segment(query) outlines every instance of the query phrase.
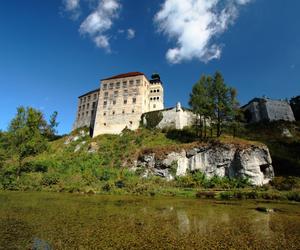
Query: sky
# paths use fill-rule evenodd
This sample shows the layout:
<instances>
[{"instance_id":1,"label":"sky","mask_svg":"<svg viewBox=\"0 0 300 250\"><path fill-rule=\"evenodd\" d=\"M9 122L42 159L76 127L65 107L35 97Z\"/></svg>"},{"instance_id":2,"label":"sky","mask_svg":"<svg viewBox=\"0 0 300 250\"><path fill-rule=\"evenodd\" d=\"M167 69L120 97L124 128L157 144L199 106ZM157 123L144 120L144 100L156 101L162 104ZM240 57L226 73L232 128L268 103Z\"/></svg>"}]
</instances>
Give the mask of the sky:
<instances>
[{"instance_id":1,"label":"sky","mask_svg":"<svg viewBox=\"0 0 300 250\"><path fill-rule=\"evenodd\" d=\"M227 85L237 88L239 103L244 104L254 97L265 96L276 99L289 98L300 94L300 0L136 0L0 0L0 130L7 130L10 121L16 113L16 108L21 105L34 107L43 111L47 120L53 111L57 111L59 124L58 131L62 134L70 132L75 118L77 106L77 97L84 93L99 87L101 79L114 75L134 71L144 72L149 78L153 72L159 73L163 82L165 91L165 107L175 106L178 101L184 106L188 106L189 93L192 87L203 74L214 74L218 69L223 75Z\"/></svg>"}]
</instances>

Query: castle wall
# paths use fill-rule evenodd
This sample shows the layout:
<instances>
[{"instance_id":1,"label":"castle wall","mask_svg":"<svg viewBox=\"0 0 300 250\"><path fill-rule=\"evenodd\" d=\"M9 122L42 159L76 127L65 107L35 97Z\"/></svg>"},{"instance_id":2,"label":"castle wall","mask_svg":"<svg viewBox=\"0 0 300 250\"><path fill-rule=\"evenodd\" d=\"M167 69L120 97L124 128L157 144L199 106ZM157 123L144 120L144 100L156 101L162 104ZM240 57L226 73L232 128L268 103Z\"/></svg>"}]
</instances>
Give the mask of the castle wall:
<instances>
[{"instance_id":1,"label":"castle wall","mask_svg":"<svg viewBox=\"0 0 300 250\"><path fill-rule=\"evenodd\" d=\"M289 121L295 121L294 115L290 106L287 102L279 100L273 100L265 98L256 98L243 108L243 110L248 111L251 115L249 122L272 121L282 120Z\"/></svg>"},{"instance_id":2,"label":"castle wall","mask_svg":"<svg viewBox=\"0 0 300 250\"><path fill-rule=\"evenodd\" d=\"M294 115L290 106L287 102L283 101L273 100L268 100L266 103L266 107L268 115L268 120L271 121L281 120L290 121L295 121L295 119Z\"/></svg>"},{"instance_id":3,"label":"castle wall","mask_svg":"<svg viewBox=\"0 0 300 250\"><path fill-rule=\"evenodd\" d=\"M160 129L169 128L182 129L187 126L191 126L195 124L196 115L191 111L184 109L177 105L177 106L171 109L167 109L158 111L156 112L161 112L161 113L163 117L162 119L156 127ZM144 123L146 126L146 122L144 119Z\"/></svg>"},{"instance_id":4,"label":"castle wall","mask_svg":"<svg viewBox=\"0 0 300 250\"><path fill-rule=\"evenodd\" d=\"M93 128L96 115L99 93L99 89L98 89L94 91L92 91L78 98L78 104L77 109L76 118L75 122L73 126L73 130L82 127L89 127Z\"/></svg>"},{"instance_id":5,"label":"castle wall","mask_svg":"<svg viewBox=\"0 0 300 250\"><path fill-rule=\"evenodd\" d=\"M143 74L138 76L106 80L102 80L101 84L101 88L98 105L98 111L96 116L94 132L94 136L101 134L119 134L126 127L133 130L138 128L142 114L148 111L150 103L148 95L149 82Z\"/></svg>"}]
</instances>

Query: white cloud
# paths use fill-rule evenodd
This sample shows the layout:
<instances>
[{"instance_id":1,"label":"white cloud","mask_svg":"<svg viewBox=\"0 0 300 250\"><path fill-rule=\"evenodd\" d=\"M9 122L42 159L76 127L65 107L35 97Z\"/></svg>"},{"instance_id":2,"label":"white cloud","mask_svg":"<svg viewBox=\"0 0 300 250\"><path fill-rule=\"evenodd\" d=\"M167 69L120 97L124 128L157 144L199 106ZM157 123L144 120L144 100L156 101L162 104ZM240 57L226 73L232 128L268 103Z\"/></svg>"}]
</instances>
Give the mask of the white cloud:
<instances>
[{"instance_id":1,"label":"white cloud","mask_svg":"<svg viewBox=\"0 0 300 250\"><path fill-rule=\"evenodd\" d=\"M228 28L235 20L238 14L238 9L240 5L244 5L252 0L169 0L165 0L159 11L155 16L154 21L158 27L158 31L166 35L171 40L176 40L176 46L168 50L166 55L167 60L171 63L178 63L193 59L197 59L207 63L209 60L221 58L222 47L213 41Z\"/></svg>"},{"instance_id":2,"label":"white cloud","mask_svg":"<svg viewBox=\"0 0 300 250\"><path fill-rule=\"evenodd\" d=\"M127 39L130 40L134 38L135 36L135 30L134 30L131 28L130 27L127 31Z\"/></svg>"},{"instance_id":3,"label":"white cloud","mask_svg":"<svg viewBox=\"0 0 300 250\"><path fill-rule=\"evenodd\" d=\"M63 3L65 11L70 12L71 14L71 18L74 19L78 19L78 18L80 15L80 0L63 0Z\"/></svg>"},{"instance_id":4,"label":"white cloud","mask_svg":"<svg viewBox=\"0 0 300 250\"><path fill-rule=\"evenodd\" d=\"M99 35L95 37L94 36L94 41L97 47L106 49L109 53L110 51L110 46L108 37L103 35Z\"/></svg>"},{"instance_id":5,"label":"white cloud","mask_svg":"<svg viewBox=\"0 0 300 250\"><path fill-rule=\"evenodd\" d=\"M118 16L121 6L118 0L99 0L98 6L81 24L79 30L82 35L88 34L95 43L97 47L104 48L108 51L110 51L109 37L104 33L112 27L114 21Z\"/></svg>"}]
</instances>

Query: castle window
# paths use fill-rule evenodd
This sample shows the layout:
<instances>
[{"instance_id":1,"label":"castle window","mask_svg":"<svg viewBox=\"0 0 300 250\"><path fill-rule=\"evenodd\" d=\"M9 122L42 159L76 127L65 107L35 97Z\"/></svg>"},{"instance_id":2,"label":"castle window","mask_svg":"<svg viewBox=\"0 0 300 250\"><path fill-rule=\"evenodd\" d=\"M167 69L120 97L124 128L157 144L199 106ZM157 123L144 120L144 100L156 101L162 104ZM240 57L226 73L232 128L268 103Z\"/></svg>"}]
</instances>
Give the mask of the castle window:
<instances>
[{"instance_id":1,"label":"castle window","mask_svg":"<svg viewBox=\"0 0 300 250\"><path fill-rule=\"evenodd\" d=\"M153 104L153 108L156 108L156 104Z\"/></svg>"},{"instance_id":2,"label":"castle window","mask_svg":"<svg viewBox=\"0 0 300 250\"><path fill-rule=\"evenodd\" d=\"M105 126L108 124L104 123L104 127Z\"/></svg>"},{"instance_id":3,"label":"castle window","mask_svg":"<svg viewBox=\"0 0 300 250\"><path fill-rule=\"evenodd\" d=\"M86 101L86 97L84 97L84 104Z\"/></svg>"},{"instance_id":4,"label":"castle window","mask_svg":"<svg viewBox=\"0 0 300 250\"><path fill-rule=\"evenodd\" d=\"M150 93L153 93L153 90L151 90Z\"/></svg>"},{"instance_id":5,"label":"castle window","mask_svg":"<svg viewBox=\"0 0 300 250\"><path fill-rule=\"evenodd\" d=\"M124 104L127 104L127 100L124 100Z\"/></svg>"},{"instance_id":6,"label":"castle window","mask_svg":"<svg viewBox=\"0 0 300 250\"><path fill-rule=\"evenodd\" d=\"M103 105L106 106L107 105L107 101L104 101Z\"/></svg>"},{"instance_id":7,"label":"castle window","mask_svg":"<svg viewBox=\"0 0 300 250\"><path fill-rule=\"evenodd\" d=\"M154 93L156 93L156 90L153 90Z\"/></svg>"},{"instance_id":8,"label":"castle window","mask_svg":"<svg viewBox=\"0 0 300 250\"><path fill-rule=\"evenodd\" d=\"M82 107L83 111L85 109L85 105L83 105Z\"/></svg>"},{"instance_id":9,"label":"castle window","mask_svg":"<svg viewBox=\"0 0 300 250\"><path fill-rule=\"evenodd\" d=\"M157 100L159 100L159 97L157 97Z\"/></svg>"},{"instance_id":10,"label":"castle window","mask_svg":"<svg viewBox=\"0 0 300 250\"><path fill-rule=\"evenodd\" d=\"M108 94L110 93L106 92L104 94L105 97L108 97Z\"/></svg>"},{"instance_id":11,"label":"castle window","mask_svg":"<svg viewBox=\"0 0 300 250\"><path fill-rule=\"evenodd\" d=\"M94 110L91 111L91 116L95 115L94 114Z\"/></svg>"},{"instance_id":12,"label":"castle window","mask_svg":"<svg viewBox=\"0 0 300 250\"><path fill-rule=\"evenodd\" d=\"M82 112L82 117L84 117L84 112Z\"/></svg>"},{"instance_id":13,"label":"castle window","mask_svg":"<svg viewBox=\"0 0 300 250\"><path fill-rule=\"evenodd\" d=\"M114 96L117 97L118 95L118 91L114 91Z\"/></svg>"},{"instance_id":14,"label":"castle window","mask_svg":"<svg viewBox=\"0 0 300 250\"><path fill-rule=\"evenodd\" d=\"M130 122L129 122L131 126L133 123L131 120Z\"/></svg>"},{"instance_id":15,"label":"castle window","mask_svg":"<svg viewBox=\"0 0 300 250\"><path fill-rule=\"evenodd\" d=\"M135 105L136 102L136 98L133 98L132 101Z\"/></svg>"},{"instance_id":16,"label":"castle window","mask_svg":"<svg viewBox=\"0 0 300 250\"><path fill-rule=\"evenodd\" d=\"M87 110L86 115L87 116L88 116L89 112Z\"/></svg>"},{"instance_id":17,"label":"castle window","mask_svg":"<svg viewBox=\"0 0 300 250\"><path fill-rule=\"evenodd\" d=\"M109 85L109 89L113 89L114 85L114 83L110 83Z\"/></svg>"},{"instance_id":18,"label":"castle window","mask_svg":"<svg viewBox=\"0 0 300 250\"><path fill-rule=\"evenodd\" d=\"M79 113L81 110L81 106L79 106Z\"/></svg>"},{"instance_id":19,"label":"castle window","mask_svg":"<svg viewBox=\"0 0 300 250\"><path fill-rule=\"evenodd\" d=\"M115 115L115 111L114 112L113 110L112 115Z\"/></svg>"},{"instance_id":20,"label":"castle window","mask_svg":"<svg viewBox=\"0 0 300 250\"><path fill-rule=\"evenodd\" d=\"M150 100L151 102L153 98L150 98Z\"/></svg>"},{"instance_id":21,"label":"castle window","mask_svg":"<svg viewBox=\"0 0 300 250\"><path fill-rule=\"evenodd\" d=\"M132 114L133 113L136 111L132 110Z\"/></svg>"},{"instance_id":22,"label":"castle window","mask_svg":"<svg viewBox=\"0 0 300 250\"><path fill-rule=\"evenodd\" d=\"M127 86L127 81L123 81L123 88L126 88Z\"/></svg>"},{"instance_id":23,"label":"castle window","mask_svg":"<svg viewBox=\"0 0 300 250\"><path fill-rule=\"evenodd\" d=\"M94 94L94 100L97 99L97 94Z\"/></svg>"},{"instance_id":24,"label":"castle window","mask_svg":"<svg viewBox=\"0 0 300 250\"><path fill-rule=\"evenodd\" d=\"M80 114L78 114L78 119L80 119Z\"/></svg>"},{"instance_id":25,"label":"castle window","mask_svg":"<svg viewBox=\"0 0 300 250\"><path fill-rule=\"evenodd\" d=\"M123 109L122 114L125 114L125 111Z\"/></svg>"},{"instance_id":26,"label":"castle window","mask_svg":"<svg viewBox=\"0 0 300 250\"><path fill-rule=\"evenodd\" d=\"M120 82L117 82L116 84L116 88L119 89L120 87Z\"/></svg>"},{"instance_id":27,"label":"castle window","mask_svg":"<svg viewBox=\"0 0 300 250\"><path fill-rule=\"evenodd\" d=\"M87 105L87 109L89 109L89 102Z\"/></svg>"},{"instance_id":28,"label":"castle window","mask_svg":"<svg viewBox=\"0 0 300 250\"><path fill-rule=\"evenodd\" d=\"M157 91L158 92L160 92L159 88Z\"/></svg>"},{"instance_id":29,"label":"castle window","mask_svg":"<svg viewBox=\"0 0 300 250\"><path fill-rule=\"evenodd\" d=\"M128 90L124 90L124 95L127 96L128 94Z\"/></svg>"},{"instance_id":30,"label":"castle window","mask_svg":"<svg viewBox=\"0 0 300 250\"><path fill-rule=\"evenodd\" d=\"M97 107L96 106L96 102L93 102L92 107L93 108Z\"/></svg>"},{"instance_id":31,"label":"castle window","mask_svg":"<svg viewBox=\"0 0 300 250\"><path fill-rule=\"evenodd\" d=\"M113 103L113 105L116 105L116 100L114 100Z\"/></svg>"},{"instance_id":32,"label":"castle window","mask_svg":"<svg viewBox=\"0 0 300 250\"><path fill-rule=\"evenodd\" d=\"M89 94L88 99L89 102L91 98L91 97Z\"/></svg>"},{"instance_id":33,"label":"castle window","mask_svg":"<svg viewBox=\"0 0 300 250\"><path fill-rule=\"evenodd\" d=\"M136 80L136 85L139 86L140 84L140 80Z\"/></svg>"},{"instance_id":34,"label":"castle window","mask_svg":"<svg viewBox=\"0 0 300 250\"><path fill-rule=\"evenodd\" d=\"M129 86L132 87L134 83L134 81L132 80L129 81Z\"/></svg>"},{"instance_id":35,"label":"castle window","mask_svg":"<svg viewBox=\"0 0 300 250\"><path fill-rule=\"evenodd\" d=\"M107 88L107 84L103 84L103 90L106 90Z\"/></svg>"},{"instance_id":36,"label":"castle window","mask_svg":"<svg viewBox=\"0 0 300 250\"><path fill-rule=\"evenodd\" d=\"M105 113L104 111L103 116L106 116L106 112Z\"/></svg>"},{"instance_id":37,"label":"castle window","mask_svg":"<svg viewBox=\"0 0 300 250\"><path fill-rule=\"evenodd\" d=\"M81 97L80 99L80 105L81 105L83 100L82 99Z\"/></svg>"}]
</instances>

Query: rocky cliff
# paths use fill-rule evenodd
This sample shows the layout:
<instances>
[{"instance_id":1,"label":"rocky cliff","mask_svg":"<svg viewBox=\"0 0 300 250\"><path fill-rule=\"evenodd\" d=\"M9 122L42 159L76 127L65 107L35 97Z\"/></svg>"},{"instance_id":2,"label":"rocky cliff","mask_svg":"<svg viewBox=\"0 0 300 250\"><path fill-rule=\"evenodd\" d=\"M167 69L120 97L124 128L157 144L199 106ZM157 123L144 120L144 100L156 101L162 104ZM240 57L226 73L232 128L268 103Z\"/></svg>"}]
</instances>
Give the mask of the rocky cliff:
<instances>
[{"instance_id":1,"label":"rocky cliff","mask_svg":"<svg viewBox=\"0 0 300 250\"><path fill-rule=\"evenodd\" d=\"M176 176L183 176L190 172L201 171L209 178L214 176L236 178L242 177L244 178L248 178L253 185L262 185L268 183L274 176L271 157L268 148L263 145L248 145L243 147L233 144L220 144L216 145L210 144L198 146L188 149L183 149L180 151L174 151L163 154L156 152L149 152L141 154L133 167L134 170L139 170L145 178L150 175L157 175L171 180Z\"/></svg>"}]
</instances>

